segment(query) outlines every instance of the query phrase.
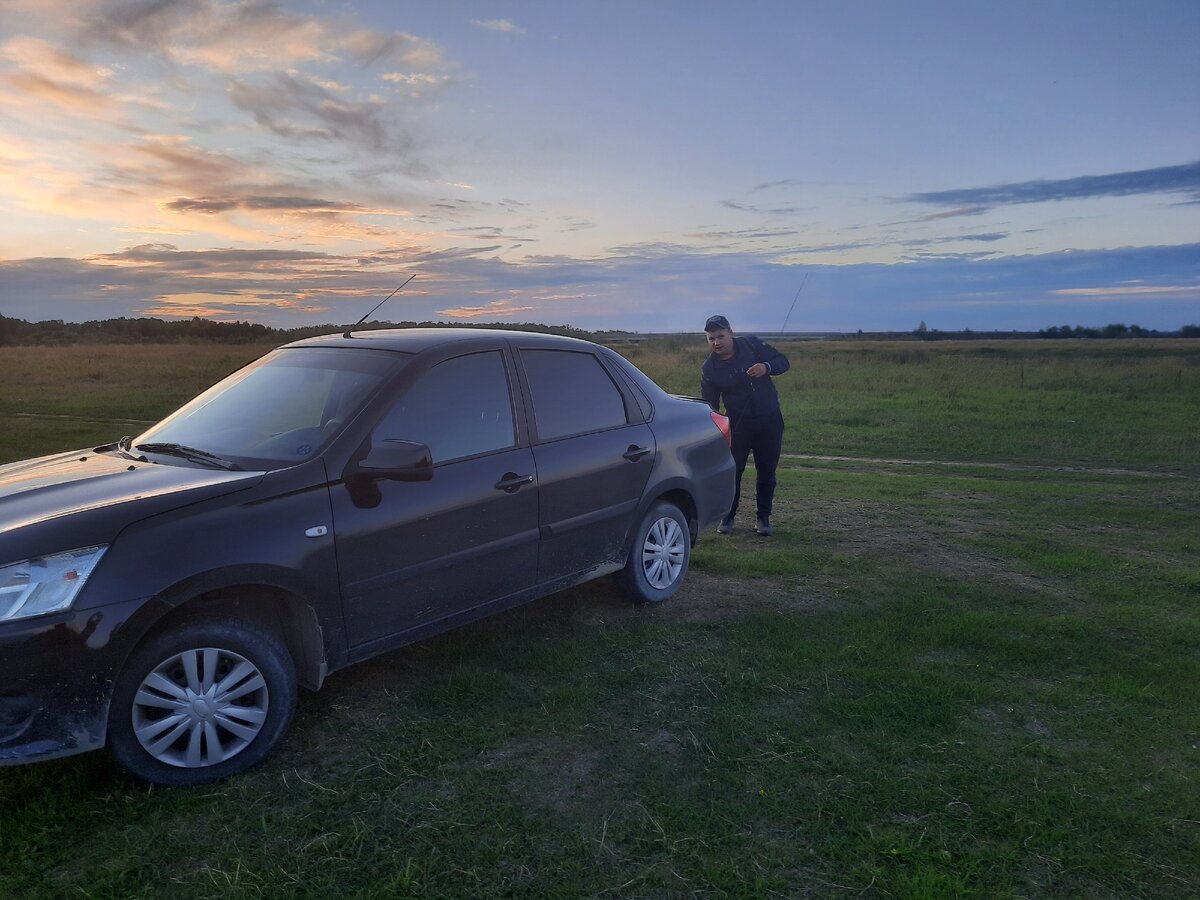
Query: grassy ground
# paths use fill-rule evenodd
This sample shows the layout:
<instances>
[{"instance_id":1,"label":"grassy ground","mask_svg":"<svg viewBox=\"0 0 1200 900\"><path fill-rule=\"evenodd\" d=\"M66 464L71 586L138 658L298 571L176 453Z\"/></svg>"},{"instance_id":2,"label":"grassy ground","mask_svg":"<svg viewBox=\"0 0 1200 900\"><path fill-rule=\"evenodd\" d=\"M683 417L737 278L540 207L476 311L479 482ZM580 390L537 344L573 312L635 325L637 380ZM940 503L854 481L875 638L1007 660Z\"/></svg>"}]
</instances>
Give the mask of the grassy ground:
<instances>
[{"instance_id":1,"label":"grassy ground","mask_svg":"<svg viewBox=\"0 0 1200 900\"><path fill-rule=\"evenodd\" d=\"M778 380L785 417L794 426L785 436L785 448L794 452L931 459L977 459L1140 467L1200 469L1200 341L1079 341L919 342L781 342L777 346L789 356L792 370ZM676 392L698 393L698 367L706 349L693 338L669 349L656 345L634 347L626 354L664 386Z\"/></svg>"},{"instance_id":2,"label":"grassy ground","mask_svg":"<svg viewBox=\"0 0 1200 900\"><path fill-rule=\"evenodd\" d=\"M0 772L0 893L9 896L476 896L1028 896L1191 897L1200 894L1200 494L1194 477L1196 356L1130 346L1130 359L1110 366L1119 347L1050 349L1047 361L1023 345L1026 384L997 384L996 360L969 346L798 346L784 388L792 440L781 479L776 538L704 536L685 589L661 608L630 607L605 583L592 584L335 674L319 694L305 696L285 746L261 767L233 781L192 790L154 790L127 779L100 754ZM25 390L62 414L152 418L174 402L161 370L173 357L100 348L90 407L25 360ZM1110 435L1134 409L1157 409L1117 451L1037 407L1055 394L1047 387L1025 398L1035 375L1078 366L1077 395L1090 398ZM983 404L956 440L891 447L889 433L920 434L918 410L950 410L939 372ZM697 351L637 348L658 379L690 393ZM42 438L18 428L11 452L22 455L74 446L50 419ZM897 394L893 420L871 422L871 379ZM1173 366L1193 392L1159 396ZM200 354L184 355L188 379L202 381ZM832 410L866 417L858 426L834 426ZM798 453L861 457L851 461L812 459ZM115 431L97 420L94 441Z\"/></svg>"}]
</instances>

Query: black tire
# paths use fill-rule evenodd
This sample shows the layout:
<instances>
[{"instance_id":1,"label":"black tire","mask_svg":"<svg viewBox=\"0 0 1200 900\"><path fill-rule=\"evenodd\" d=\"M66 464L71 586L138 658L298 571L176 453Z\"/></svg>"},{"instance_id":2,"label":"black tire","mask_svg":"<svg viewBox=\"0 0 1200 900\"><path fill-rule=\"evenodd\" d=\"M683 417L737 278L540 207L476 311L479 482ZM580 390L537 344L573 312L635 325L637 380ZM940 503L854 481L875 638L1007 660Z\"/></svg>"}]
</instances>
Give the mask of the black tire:
<instances>
[{"instance_id":1,"label":"black tire","mask_svg":"<svg viewBox=\"0 0 1200 900\"><path fill-rule=\"evenodd\" d=\"M691 538L686 518L676 506L660 501L651 507L635 530L626 566L614 576L619 588L635 602L659 603L674 595L682 583L690 560Z\"/></svg>"},{"instance_id":2,"label":"black tire","mask_svg":"<svg viewBox=\"0 0 1200 900\"><path fill-rule=\"evenodd\" d=\"M108 746L118 763L130 773L149 782L170 786L203 784L239 773L262 761L279 742L291 721L297 698L297 682L294 664L285 646L274 633L254 623L234 619L193 620L155 636L135 650L118 679L109 713Z\"/></svg>"}]
</instances>

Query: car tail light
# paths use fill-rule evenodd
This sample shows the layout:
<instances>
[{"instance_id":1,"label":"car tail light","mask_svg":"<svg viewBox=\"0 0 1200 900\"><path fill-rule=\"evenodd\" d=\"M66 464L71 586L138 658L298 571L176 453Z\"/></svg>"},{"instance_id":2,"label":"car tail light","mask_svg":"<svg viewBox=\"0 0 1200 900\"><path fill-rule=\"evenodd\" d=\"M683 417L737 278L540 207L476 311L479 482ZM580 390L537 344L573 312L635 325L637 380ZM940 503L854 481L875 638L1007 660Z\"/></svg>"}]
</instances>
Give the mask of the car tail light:
<instances>
[{"instance_id":1,"label":"car tail light","mask_svg":"<svg viewBox=\"0 0 1200 900\"><path fill-rule=\"evenodd\" d=\"M715 411L710 411L710 416L730 446L732 441L730 423L728 417Z\"/></svg>"}]
</instances>

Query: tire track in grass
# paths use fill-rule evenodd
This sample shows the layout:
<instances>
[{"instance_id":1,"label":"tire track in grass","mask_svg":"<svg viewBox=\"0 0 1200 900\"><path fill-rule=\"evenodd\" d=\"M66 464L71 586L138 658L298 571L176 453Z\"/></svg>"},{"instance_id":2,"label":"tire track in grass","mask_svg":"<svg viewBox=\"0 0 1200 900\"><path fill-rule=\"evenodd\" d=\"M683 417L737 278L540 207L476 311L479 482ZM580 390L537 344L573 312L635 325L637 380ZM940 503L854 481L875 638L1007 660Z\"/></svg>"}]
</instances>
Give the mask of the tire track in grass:
<instances>
[{"instance_id":1,"label":"tire track in grass","mask_svg":"<svg viewBox=\"0 0 1200 900\"><path fill-rule=\"evenodd\" d=\"M1058 465L1015 463L975 460L947 460L859 457L832 455L784 453L780 456L782 460L807 460L819 462L839 462L899 466L932 466L993 469L1000 471L1037 471L1173 479L1186 478L1183 473L1078 465Z\"/></svg>"},{"instance_id":2,"label":"tire track in grass","mask_svg":"<svg viewBox=\"0 0 1200 900\"><path fill-rule=\"evenodd\" d=\"M14 418L49 420L62 420L104 424L117 424L150 425L160 420L144 420L125 418L113 418L60 414L36 413L13 413L9 414Z\"/></svg>"}]
</instances>

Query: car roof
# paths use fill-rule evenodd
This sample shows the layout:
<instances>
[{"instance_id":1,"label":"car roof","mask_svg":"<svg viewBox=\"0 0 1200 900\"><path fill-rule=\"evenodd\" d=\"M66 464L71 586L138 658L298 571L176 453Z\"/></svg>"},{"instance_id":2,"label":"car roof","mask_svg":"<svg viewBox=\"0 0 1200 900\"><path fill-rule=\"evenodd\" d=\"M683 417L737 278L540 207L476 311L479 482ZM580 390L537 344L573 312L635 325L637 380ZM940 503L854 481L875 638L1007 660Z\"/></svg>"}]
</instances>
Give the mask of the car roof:
<instances>
[{"instance_id":1,"label":"car roof","mask_svg":"<svg viewBox=\"0 0 1200 900\"><path fill-rule=\"evenodd\" d=\"M501 329L463 328L433 328L373 329L318 336L289 343L283 347L356 347L418 353L431 348L451 344L487 343L494 345L498 340L519 342L523 346L544 346L594 348L595 344L579 339L557 335Z\"/></svg>"}]
</instances>

